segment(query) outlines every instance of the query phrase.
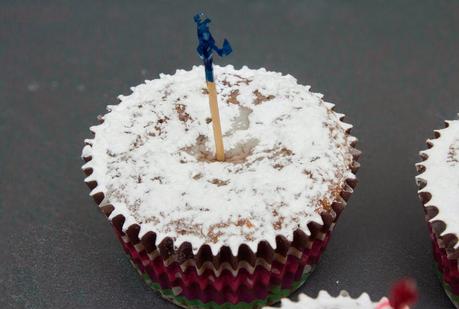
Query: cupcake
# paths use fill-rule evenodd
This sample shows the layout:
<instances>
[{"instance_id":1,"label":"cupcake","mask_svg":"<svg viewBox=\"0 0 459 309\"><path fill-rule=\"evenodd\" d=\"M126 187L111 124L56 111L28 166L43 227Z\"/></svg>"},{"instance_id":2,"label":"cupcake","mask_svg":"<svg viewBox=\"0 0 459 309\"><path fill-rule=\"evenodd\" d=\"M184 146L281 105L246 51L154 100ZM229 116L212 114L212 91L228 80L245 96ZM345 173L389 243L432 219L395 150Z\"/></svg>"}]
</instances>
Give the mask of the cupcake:
<instances>
[{"instance_id":1,"label":"cupcake","mask_svg":"<svg viewBox=\"0 0 459 309\"><path fill-rule=\"evenodd\" d=\"M342 291L337 297L333 297L325 291L320 291L316 298L311 298L304 294L299 295L298 301L292 301L288 299L282 299L280 308L285 309L409 309L409 306L416 302L417 294L415 283L409 280L404 280L397 283L392 290L390 300L385 297L376 302L372 301L367 293L363 293L357 298L352 298L346 291ZM265 309L277 309L272 307L265 307Z\"/></svg>"},{"instance_id":2,"label":"cupcake","mask_svg":"<svg viewBox=\"0 0 459 309\"><path fill-rule=\"evenodd\" d=\"M321 291L316 298L309 297L304 294L301 294L296 302L286 299L282 299L280 308L285 309L394 309L390 305L388 298L383 298L377 302L373 302L370 298L368 294L364 293L357 298L352 298L346 291L342 291L336 298L323 291ZM265 307L265 309L279 309L272 307Z\"/></svg>"},{"instance_id":3,"label":"cupcake","mask_svg":"<svg viewBox=\"0 0 459 309\"><path fill-rule=\"evenodd\" d=\"M434 138L426 140L428 149L419 153L423 161L415 165L419 173L416 179L419 197L424 206L425 217L428 224L433 247L433 252L438 270L444 289L457 308L459 308L459 273L458 269L459 247L458 239L459 231L459 211L457 205L459 198L459 120L445 121L445 128L435 131Z\"/></svg>"},{"instance_id":4,"label":"cupcake","mask_svg":"<svg viewBox=\"0 0 459 309\"><path fill-rule=\"evenodd\" d=\"M299 287L313 270L328 242L331 233L357 182L355 174L359 166L357 160L360 152L355 149L356 139L350 135L351 125L341 122L344 115L333 112L333 104L322 101L322 95L310 92L309 87L300 85L293 76L257 69L225 67L215 67L222 130L225 147L225 161L216 161L206 87L202 77L204 69L200 66L187 71L179 70L173 75L164 75L133 88L130 96L120 96L120 104L108 106L109 113L99 117L100 124L91 128L95 138L85 140L82 156L86 162L82 168L87 176L85 180L91 190L90 194L108 218L133 265L151 287L176 304L192 308L226 308L238 303L238 308L258 308L277 301Z\"/></svg>"}]
</instances>

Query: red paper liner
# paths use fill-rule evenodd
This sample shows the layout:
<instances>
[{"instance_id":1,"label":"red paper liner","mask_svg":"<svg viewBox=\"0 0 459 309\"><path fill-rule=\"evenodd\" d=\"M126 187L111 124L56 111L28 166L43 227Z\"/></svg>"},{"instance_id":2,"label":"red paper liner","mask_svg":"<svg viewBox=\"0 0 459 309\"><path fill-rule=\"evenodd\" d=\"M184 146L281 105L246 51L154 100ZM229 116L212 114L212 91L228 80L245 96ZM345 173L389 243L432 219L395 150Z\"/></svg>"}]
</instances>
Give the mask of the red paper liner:
<instances>
[{"instance_id":1,"label":"red paper liner","mask_svg":"<svg viewBox=\"0 0 459 309\"><path fill-rule=\"evenodd\" d=\"M431 225L429 225L430 235L432 242L432 249L435 261L439 271L442 272L441 279L450 286L452 294L459 296L459 276L458 263L457 259L449 259L446 251L437 240L435 235L432 230Z\"/></svg>"},{"instance_id":2,"label":"red paper liner","mask_svg":"<svg viewBox=\"0 0 459 309\"><path fill-rule=\"evenodd\" d=\"M321 241L317 240L310 249L306 249L299 258L290 254L284 264L276 260L266 268L266 265L258 265L251 271L242 267L235 272L228 269L222 270L217 277L212 269L207 269L200 273L196 267L188 267L184 269L176 261L167 265L160 254L152 258L144 251L138 251L134 245L128 241L127 242L125 236L116 230L118 238L122 244L124 249L138 269L144 273L148 273L156 281L162 281L157 278L164 277L165 285L160 287L167 288L171 288L177 279L186 284L198 282L202 289L210 285L219 290L219 288L229 284L234 291L242 285L251 288L258 284L266 285L271 284L279 284L285 273L296 273L299 268L312 268L318 261L329 240L329 234Z\"/></svg>"},{"instance_id":3,"label":"red paper liner","mask_svg":"<svg viewBox=\"0 0 459 309\"><path fill-rule=\"evenodd\" d=\"M157 242L155 231L149 231L139 239L140 226L136 223L124 228L125 218L122 214L109 218L123 246L133 262L144 272L149 274L151 278L162 286L171 286L177 276L180 277L179 283L185 286L191 282L208 286L210 277L230 276L243 278L245 273L262 282L267 281L266 276L261 275L263 271L270 273L269 280L271 286L276 283L286 286L284 275L293 273L280 270L291 266L290 262L295 259L303 263L302 267L314 266L317 262L328 241L330 234L334 227L338 218L357 184L357 179L353 177L346 180L338 197L331 205L330 211L321 213L323 224L312 222L308 224L310 235L299 229L293 233L292 241L283 235L277 235L275 249L265 240L260 241L254 253L247 244L241 244L235 256L228 246L222 246L216 255L213 255L210 245L204 244L194 254L191 243L185 242L176 247L172 238L167 237ZM350 135L351 125L346 131L351 141L353 160L350 166L351 171L355 174L360 166L357 161L361 152L355 148L357 140ZM108 218L114 209L113 205L106 204L99 208ZM91 195L99 206L104 198L104 192L97 192ZM225 284L226 280L220 280L218 284L223 287L238 288L242 285L233 282ZM91 190L97 187L97 181L86 182ZM91 168L85 168L84 172L88 177L93 172ZM87 162L91 160L91 155L82 158ZM98 116L99 123L103 123L103 117ZM337 114L341 122L345 116ZM276 270L280 272L280 275L273 275Z\"/></svg>"},{"instance_id":4,"label":"red paper liner","mask_svg":"<svg viewBox=\"0 0 459 309\"><path fill-rule=\"evenodd\" d=\"M212 309L249 309L260 308L277 302L290 294L300 287L307 279L311 272L304 273L298 280L293 282L287 289L282 289L278 285L269 290L267 294L263 289L243 290L235 292L228 290L217 293L209 291L205 291L198 289L188 292L187 296L181 295L176 295L176 291L172 289L162 289L159 284L152 282L149 276L138 269L136 265L131 262L134 267L143 278L148 286L157 291L166 299L182 307L187 308ZM256 299L252 301L247 301L250 299Z\"/></svg>"},{"instance_id":5,"label":"red paper liner","mask_svg":"<svg viewBox=\"0 0 459 309\"><path fill-rule=\"evenodd\" d=\"M451 297L459 297L459 271L458 267L459 257L459 249L455 249L455 245L458 241L458 236L454 234L444 234L446 227L446 223L435 218L439 211L438 207L425 205L432 199L432 194L426 191L418 192L427 185L427 181L417 178L418 194L424 209L425 219L428 224L433 251L433 255L439 270L442 274L441 277L445 287L445 283L449 287L447 293L454 295ZM428 156L424 153L420 153L422 161L416 165L417 173L422 174L426 169L425 165L422 162L428 160ZM441 131L434 131L434 139L438 139L441 135ZM426 144L428 149L433 148L433 143L427 140ZM445 129L449 126L449 122L445 122Z\"/></svg>"},{"instance_id":6,"label":"red paper liner","mask_svg":"<svg viewBox=\"0 0 459 309\"><path fill-rule=\"evenodd\" d=\"M219 304L244 302L248 303L267 298L274 288L283 289L289 289L294 282L300 281L303 275L311 272L318 261L329 240L328 234L323 241L316 241L310 249L305 250L300 258L290 255L284 263L274 261L268 269L260 265L250 272L244 268L239 269L235 274L225 268L217 278L212 270L208 269L199 275L195 267L188 267L183 271L178 263L172 263L167 265L160 255L152 259L143 251L139 252L133 244L125 241L125 237L116 230L119 239L132 262L142 275L153 282L157 283L164 290L172 290L176 296L182 296L191 300L198 300L204 303L213 302Z\"/></svg>"}]
</instances>

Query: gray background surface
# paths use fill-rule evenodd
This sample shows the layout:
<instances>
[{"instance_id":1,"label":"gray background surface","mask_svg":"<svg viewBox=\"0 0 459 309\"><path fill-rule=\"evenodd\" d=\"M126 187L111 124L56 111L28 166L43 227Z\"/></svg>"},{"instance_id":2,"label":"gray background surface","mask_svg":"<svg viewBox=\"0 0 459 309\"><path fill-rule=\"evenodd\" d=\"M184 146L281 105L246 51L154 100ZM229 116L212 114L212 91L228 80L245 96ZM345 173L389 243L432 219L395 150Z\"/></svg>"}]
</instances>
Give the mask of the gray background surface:
<instances>
[{"instance_id":1,"label":"gray background surface","mask_svg":"<svg viewBox=\"0 0 459 309\"><path fill-rule=\"evenodd\" d=\"M117 103L116 95L130 93L129 87L157 77L160 72L172 73L178 68L188 68L201 62L195 52L196 42L193 14L204 9L213 19L212 30L218 42L227 36L235 50L231 56L217 62L290 73L337 105L337 110L347 114L363 151L359 176L360 184L341 218L319 265L301 291L313 295L323 288L336 295L343 288L355 296L365 290L375 299L386 294L391 283L399 277L410 276L417 280L421 296L418 308L452 308L435 275L427 229L416 193L414 164L426 138L432 136L432 130L443 126L443 120L455 118L458 111L459 81L459 7L458 1L219 1L193 2L113 1L9 2L1 1L0 7L0 308L175 308L148 289L131 267L115 238L109 225L89 197L80 168L80 153L83 139L90 136L88 128L108 104Z\"/></svg>"}]
</instances>

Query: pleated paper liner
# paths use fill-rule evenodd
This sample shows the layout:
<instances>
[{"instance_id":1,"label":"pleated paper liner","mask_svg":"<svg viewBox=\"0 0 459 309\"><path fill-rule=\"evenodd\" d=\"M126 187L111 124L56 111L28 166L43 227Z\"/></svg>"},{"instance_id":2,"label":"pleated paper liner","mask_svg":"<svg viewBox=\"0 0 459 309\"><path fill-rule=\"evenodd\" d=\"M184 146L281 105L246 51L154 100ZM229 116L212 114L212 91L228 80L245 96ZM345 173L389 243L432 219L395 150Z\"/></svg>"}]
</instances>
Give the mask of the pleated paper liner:
<instances>
[{"instance_id":1,"label":"pleated paper liner","mask_svg":"<svg viewBox=\"0 0 459 309\"><path fill-rule=\"evenodd\" d=\"M205 308L218 308L222 306L240 304L241 308L256 308L255 304L270 304L285 296L304 282L316 264L329 239L329 235L322 241L316 240L311 249L305 250L300 258L290 255L284 263L276 261L270 264L267 270L264 265L259 265L251 272L241 267L234 276L232 271L225 269L218 276L210 269L199 275L196 268L188 267L184 272L176 262L166 266L160 254L152 260L143 252L138 252L130 242L126 242L122 235L117 231L120 240L132 263L147 282L156 284L151 286L156 290L160 290L163 295L168 295L168 299L173 296L176 302L184 297L189 300L204 304L210 304ZM181 301L182 305L188 304Z\"/></svg>"},{"instance_id":2,"label":"pleated paper liner","mask_svg":"<svg viewBox=\"0 0 459 309\"><path fill-rule=\"evenodd\" d=\"M188 284L180 283L177 279L174 288L166 288L163 281L163 285L156 281L152 280L152 276L147 273L141 271L135 263L131 259L131 263L142 277L148 286L157 291L166 299L176 304L185 308L244 308L248 309L253 308L259 308L266 305L274 303L298 289L306 280L310 274L310 270L305 270L286 275L284 280L285 284L277 285L273 287L267 287L256 281L251 288L243 287L233 290L232 286L225 286L218 288L209 285L203 288L197 283ZM297 280L290 282L291 277Z\"/></svg>"},{"instance_id":3,"label":"pleated paper liner","mask_svg":"<svg viewBox=\"0 0 459 309\"><path fill-rule=\"evenodd\" d=\"M274 303L301 285L315 266L327 244L332 231L339 216L353 192L358 180L354 177L346 180L338 198L332 203L330 211L321 214L323 224L312 222L308 224L309 235L301 230L295 230L291 241L281 235L276 236L276 247L274 248L265 240L260 241L254 253L248 245L241 244L235 256L229 247L223 246L215 256L209 245L202 245L195 254L190 243L186 242L176 247L172 238L168 237L158 241L153 230L139 238L140 225L123 226L126 218L122 215L111 216L115 206L108 204L101 205L100 209L109 218L124 249L137 269L155 290L159 290L163 296L185 307L214 308L223 308L237 304L242 308L257 308L263 305ZM358 160L360 153L355 147L357 139L349 135L353 149L353 161L350 169L355 174L359 167ZM105 197L104 192L96 192L92 195L97 204L101 204ZM91 189L97 188L97 181L86 182ZM83 170L88 177L93 172L90 167ZM89 156L82 158L87 162L93 158ZM347 133L350 134L351 126L347 125ZM340 120L345 116L337 113ZM103 117L98 117L99 121L103 123ZM91 146L91 142L87 139L87 144Z\"/></svg>"},{"instance_id":4,"label":"pleated paper liner","mask_svg":"<svg viewBox=\"0 0 459 309\"><path fill-rule=\"evenodd\" d=\"M425 219L428 224L432 244L432 248L436 266L438 271L438 275L447 294L456 307L459 308L459 250L454 248L454 247L458 240L457 235L451 234L443 234L446 227L446 223L442 221L433 218L438 214L438 209L433 206L425 206L432 198L432 193L423 191L418 193L420 199L424 207ZM426 154L421 153L421 157L422 161L415 165L419 174L423 173L426 167L422 163L429 158ZM422 189L426 186L427 182L417 178L418 191ZM435 131L434 139L438 139L440 135L439 131ZM428 149L434 147L432 143L427 142ZM449 126L447 122L445 122L445 128Z\"/></svg>"},{"instance_id":5,"label":"pleated paper liner","mask_svg":"<svg viewBox=\"0 0 459 309\"><path fill-rule=\"evenodd\" d=\"M456 308L459 308L459 280L458 259L449 259L448 254L445 249L436 238L436 237L429 223L430 236L432 241L432 248L436 266L436 272L438 277L441 281L443 287L446 293L450 299L454 304Z\"/></svg>"},{"instance_id":6,"label":"pleated paper liner","mask_svg":"<svg viewBox=\"0 0 459 309\"><path fill-rule=\"evenodd\" d=\"M199 288L191 289L185 294L181 293L177 293L175 289L162 288L161 285L152 280L148 274L144 273L131 261L131 263L148 286L154 290L160 293L162 297L174 303L179 306L186 308L223 309L245 309L260 308L266 305L277 302L282 298L286 297L299 288L307 279L310 272L303 273L299 280L292 283L286 290L278 287L273 288L267 293L260 289L253 291L241 291L235 292L229 289L224 289L218 292L212 289L202 290ZM250 294L256 294L258 297L250 297ZM196 294L196 296L189 294ZM248 299L255 299L251 301Z\"/></svg>"},{"instance_id":7,"label":"pleated paper liner","mask_svg":"<svg viewBox=\"0 0 459 309\"><path fill-rule=\"evenodd\" d=\"M432 245L436 268L437 275L440 280L443 287L447 295L450 299L456 308L459 308L459 278L458 263L458 259L452 259L448 257L447 250L438 241L434 233L431 233Z\"/></svg>"}]
</instances>

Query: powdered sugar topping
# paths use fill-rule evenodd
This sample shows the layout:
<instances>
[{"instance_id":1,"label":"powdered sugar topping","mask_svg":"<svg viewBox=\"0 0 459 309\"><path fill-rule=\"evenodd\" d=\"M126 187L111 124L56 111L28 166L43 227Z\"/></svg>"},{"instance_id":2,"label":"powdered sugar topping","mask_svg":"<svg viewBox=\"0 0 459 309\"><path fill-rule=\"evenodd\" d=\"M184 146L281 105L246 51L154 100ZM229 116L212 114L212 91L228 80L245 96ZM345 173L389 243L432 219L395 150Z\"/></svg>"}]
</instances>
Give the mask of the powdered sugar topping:
<instances>
[{"instance_id":1,"label":"powdered sugar topping","mask_svg":"<svg viewBox=\"0 0 459 309\"><path fill-rule=\"evenodd\" d=\"M231 66L221 67L216 66L215 71L223 135L227 160L223 163L213 160L214 148L212 127L202 67L195 67L190 71L178 70L175 75L164 75L133 88L130 96L120 96L120 104L108 107L111 112L104 116L104 123L91 128L95 136L83 150L83 156L93 158L82 167L94 170L86 181L95 180L98 185L91 193L104 192L105 198L101 205L110 204L115 208L111 217L121 214L126 218L124 229L135 223L141 226L140 237L148 231L156 232L158 242L167 237L172 237L176 246L186 241L191 243L195 251L206 242L215 253L223 245L228 245L235 253L240 244L245 243L255 250L259 241L268 240L274 248L276 235L284 235L291 240L294 230L300 228L308 234L307 224L312 221L321 223L320 212L329 211L332 202L337 198L346 180L354 177L350 169L352 161L352 138L345 131L351 126L340 122L339 115L330 110L331 104L323 102L321 95L310 92L309 87L300 85L290 76L264 70L235 69Z\"/></svg>"},{"instance_id":2,"label":"powdered sugar topping","mask_svg":"<svg viewBox=\"0 0 459 309\"><path fill-rule=\"evenodd\" d=\"M386 297L377 302L372 302L368 294L364 293L362 295L355 299L349 296L347 292L343 291L336 297L330 296L326 291L321 291L316 298L311 298L304 294L300 294L298 301L294 302L288 299L282 299L282 303L281 308L284 309L352 309L392 309ZM265 307L265 309L275 309L271 307Z\"/></svg>"},{"instance_id":3,"label":"powdered sugar topping","mask_svg":"<svg viewBox=\"0 0 459 309\"><path fill-rule=\"evenodd\" d=\"M459 235L459 207L458 203L459 197L459 120L447 121L448 125L446 128L436 131L439 137L435 139L427 140L432 146L431 148L421 152L421 155L428 158L417 165L423 167L423 172L417 176L417 182L426 185L418 193L427 192L431 194L431 198L424 206L435 206L438 210L438 214L430 220L433 221L442 221L446 224L446 228L441 235L450 234ZM459 248L459 243L455 243L455 248Z\"/></svg>"}]
</instances>

